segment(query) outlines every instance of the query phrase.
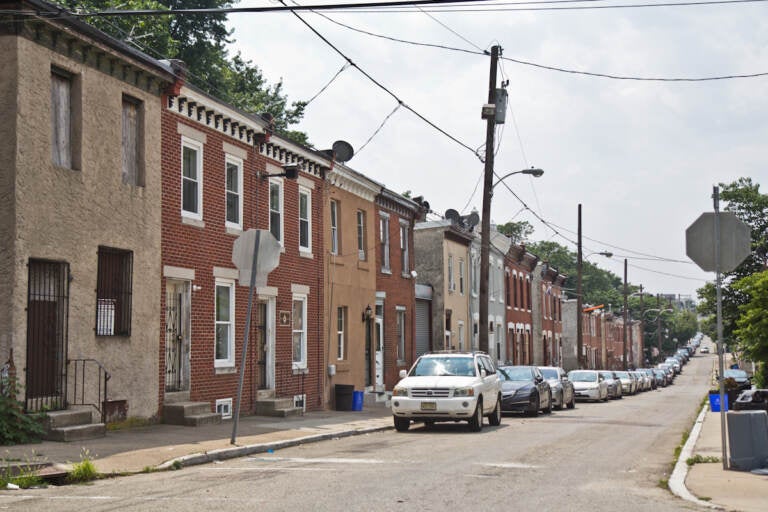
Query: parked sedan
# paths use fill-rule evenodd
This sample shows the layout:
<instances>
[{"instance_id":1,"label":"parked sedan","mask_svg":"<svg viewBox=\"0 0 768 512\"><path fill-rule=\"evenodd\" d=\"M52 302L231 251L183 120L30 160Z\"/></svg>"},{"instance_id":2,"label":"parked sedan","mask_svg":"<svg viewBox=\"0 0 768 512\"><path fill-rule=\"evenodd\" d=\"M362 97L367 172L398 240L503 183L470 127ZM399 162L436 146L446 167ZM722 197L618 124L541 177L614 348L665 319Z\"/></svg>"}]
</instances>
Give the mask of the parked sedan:
<instances>
[{"instance_id":1,"label":"parked sedan","mask_svg":"<svg viewBox=\"0 0 768 512\"><path fill-rule=\"evenodd\" d=\"M751 389L751 380L746 371L739 369L728 369L724 371L724 378L731 378L735 380L738 386L738 390L741 391Z\"/></svg>"},{"instance_id":2,"label":"parked sedan","mask_svg":"<svg viewBox=\"0 0 768 512\"><path fill-rule=\"evenodd\" d=\"M621 399L623 395L622 396L622 391L621 382L617 375L613 371L605 370L601 370L600 375L604 377L606 384L607 382L609 398Z\"/></svg>"},{"instance_id":3,"label":"parked sedan","mask_svg":"<svg viewBox=\"0 0 768 512\"><path fill-rule=\"evenodd\" d=\"M553 406L552 393L550 385L536 366L506 366L500 368L499 375L501 379L502 391L502 412L524 412L529 416L537 416L540 410L546 414L551 413Z\"/></svg>"},{"instance_id":4,"label":"parked sedan","mask_svg":"<svg viewBox=\"0 0 768 512\"><path fill-rule=\"evenodd\" d=\"M637 393L637 381L629 372L623 371L614 372L620 380L622 385L622 395L633 395Z\"/></svg>"},{"instance_id":5,"label":"parked sedan","mask_svg":"<svg viewBox=\"0 0 768 512\"><path fill-rule=\"evenodd\" d=\"M598 371L592 370L572 370L568 375L568 379L573 383L577 400L581 399L599 401L608 401L608 386L604 378L600 375Z\"/></svg>"},{"instance_id":6,"label":"parked sedan","mask_svg":"<svg viewBox=\"0 0 768 512\"><path fill-rule=\"evenodd\" d=\"M665 387L669 384L666 373L662 370L658 368L655 368L651 370L656 378L657 383L657 387Z\"/></svg>"},{"instance_id":7,"label":"parked sedan","mask_svg":"<svg viewBox=\"0 0 768 512\"><path fill-rule=\"evenodd\" d=\"M575 407L575 394L573 385L568 378L566 373L562 368L556 367L538 367L544 377L550 385L553 399L553 404L558 410L562 409L564 405L571 409Z\"/></svg>"}]
</instances>

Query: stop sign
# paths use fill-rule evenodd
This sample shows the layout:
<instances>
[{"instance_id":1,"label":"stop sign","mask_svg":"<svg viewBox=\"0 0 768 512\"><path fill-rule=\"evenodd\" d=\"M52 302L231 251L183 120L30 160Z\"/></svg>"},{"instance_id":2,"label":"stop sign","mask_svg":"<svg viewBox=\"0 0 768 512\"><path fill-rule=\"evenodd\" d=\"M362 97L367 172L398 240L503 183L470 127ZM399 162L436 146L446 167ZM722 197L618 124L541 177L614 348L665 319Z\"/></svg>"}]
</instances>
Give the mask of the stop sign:
<instances>
[{"instance_id":1,"label":"stop sign","mask_svg":"<svg viewBox=\"0 0 768 512\"><path fill-rule=\"evenodd\" d=\"M712 212L705 212L686 230L686 254L704 271L716 271L715 258L715 250L719 249L720 267L720 272L729 272L735 269L751 252L751 229L733 213L727 212L720 212L720 241L719 248L715 247L714 223L716 214Z\"/></svg>"}]
</instances>

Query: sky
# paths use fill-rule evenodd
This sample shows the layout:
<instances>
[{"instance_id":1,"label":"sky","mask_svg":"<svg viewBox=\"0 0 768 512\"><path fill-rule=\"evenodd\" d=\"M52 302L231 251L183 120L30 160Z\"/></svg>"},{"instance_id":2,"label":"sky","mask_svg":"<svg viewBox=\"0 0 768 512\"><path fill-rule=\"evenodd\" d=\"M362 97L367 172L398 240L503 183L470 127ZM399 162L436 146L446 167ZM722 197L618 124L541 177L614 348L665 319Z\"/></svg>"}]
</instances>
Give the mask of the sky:
<instances>
[{"instance_id":1,"label":"sky","mask_svg":"<svg viewBox=\"0 0 768 512\"><path fill-rule=\"evenodd\" d=\"M478 53L499 44L502 57L560 69L628 77L693 78L768 73L768 5L762 1L734 4L613 9L488 11L515 5L498 1L464 6L476 12L439 12L436 6L399 12L323 12L328 18L356 29L403 40L466 50L458 51L392 41L348 29L314 13L301 13L304 19L356 65L338 73L347 61L291 13L229 14L234 42L230 48L260 67L269 84L281 81L288 100L308 100L329 84L309 105L297 129L306 132L315 148L328 149L336 139L348 141L357 152L347 165L398 192L424 196L438 216L452 208L466 214L483 208L481 179L484 165L473 150L485 151L486 125L480 110L488 99L490 57ZM625 257L628 261L628 281L650 292L690 296L715 274L701 271L686 255L685 230L702 212L713 211L712 186L748 177L768 190L768 76L697 82L618 80L552 70L502 59L497 81L508 80L509 105L505 123L496 129L495 171L499 175L532 167L544 169L542 178L514 174L494 189L491 218L494 223L526 220L535 228L531 240L553 240L575 251L578 205L582 205L584 259L622 277ZM650 1L597 0L586 3L530 3L516 8L625 5ZM276 2L241 0L236 7L280 5ZM455 139L450 138L398 104L399 100ZM390 91L391 95L366 77L360 69ZM599 255L600 250L614 253L611 259Z\"/></svg>"}]
</instances>

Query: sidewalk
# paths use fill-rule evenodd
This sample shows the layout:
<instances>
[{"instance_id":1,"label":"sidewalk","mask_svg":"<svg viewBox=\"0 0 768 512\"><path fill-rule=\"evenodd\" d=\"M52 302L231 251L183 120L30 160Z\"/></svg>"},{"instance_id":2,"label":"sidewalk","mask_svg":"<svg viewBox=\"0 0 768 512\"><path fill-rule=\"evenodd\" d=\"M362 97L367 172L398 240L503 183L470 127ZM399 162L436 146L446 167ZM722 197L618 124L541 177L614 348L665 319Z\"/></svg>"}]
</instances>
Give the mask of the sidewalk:
<instances>
[{"instance_id":1,"label":"sidewalk","mask_svg":"<svg viewBox=\"0 0 768 512\"><path fill-rule=\"evenodd\" d=\"M390 409L382 404L366 405L362 411L350 412L329 411L309 412L302 416L282 418L256 416L242 417L239 422L235 446L230 443L233 426L232 421L224 421L220 424L191 427L161 424L107 432L106 437L69 443L53 442L0 447L0 462L12 465L44 463L53 464L56 469L69 469L73 463L80 462L86 452L100 474L131 474L151 468L163 469L172 465L189 465L242 456L304 443L389 429L393 426Z\"/></svg>"}]
</instances>

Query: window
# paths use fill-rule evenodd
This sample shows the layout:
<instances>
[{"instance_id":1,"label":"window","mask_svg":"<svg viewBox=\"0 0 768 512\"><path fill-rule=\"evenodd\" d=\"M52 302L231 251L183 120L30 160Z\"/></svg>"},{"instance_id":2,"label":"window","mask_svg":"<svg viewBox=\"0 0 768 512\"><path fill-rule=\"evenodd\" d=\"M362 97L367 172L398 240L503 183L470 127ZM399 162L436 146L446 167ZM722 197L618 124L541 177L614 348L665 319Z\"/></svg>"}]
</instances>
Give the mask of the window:
<instances>
[{"instance_id":1,"label":"window","mask_svg":"<svg viewBox=\"0 0 768 512\"><path fill-rule=\"evenodd\" d=\"M510 279L512 279L511 275L507 270L505 273L505 287L504 285L505 291L505 303L508 308L512 305L510 301L511 301L510 290Z\"/></svg>"},{"instance_id":2,"label":"window","mask_svg":"<svg viewBox=\"0 0 768 512\"><path fill-rule=\"evenodd\" d=\"M122 179L123 183L141 187L145 186L142 153L143 141L142 137L143 115L143 106L140 100L124 95L122 102Z\"/></svg>"},{"instance_id":3,"label":"window","mask_svg":"<svg viewBox=\"0 0 768 512\"><path fill-rule=\"evenodd\" d=\"M51 140L52 152L52 160L55 165L68 168L72 168L73 161L72 156L72 88L73 82L72 75L63 70L51 69L51 100L52 136Z\"/></svg>"},{"instance_id":4,"label":"window","mask_svg":"<svg viewBox=\"0 0 768 512\"><path fill-rule=\"evenodd\" d=\"M330 203L330 214L331 236L331 254L338 255L340 251L338 231L339 223L339 209L338 202L333 199Z\"/></svg>"},{"instance_id":5,"label":"window","mask_svg":"<svg viewBox=\"0 0 768 512\"><path fill-rule=\"evenodd\" d=\"M337 307L337 359L342 360L346 358L345 349L345 332L347 312L347 307Z\"/></svg>"},{"instance_id":6,"label":"window","mask_svg":"<svg viewBox=\"0 0 768 512\"><path fill-rule=\"evenodd\" d=\"M242 229L242 217L243 203L242 199L243 179L243 163L241 159L227 155L225 160L226 174L226 226L236 228Z\"/></svg>"},{"instance_id":7,"label":"window","mask_svg":"<svg viewBox=\"0 0 768 512\"><path fill-rule=\"evenodd\" d=\"M365 212L358 209L357 214L357 238L358 256L360 261L365 261L366 257L366 227Z\"/></svg>"},{"instance_id":8,"label":"window","mask_svg":"<svg viewBox=\"0 0 768 512\"><path fill-rule=\"evenodd\" d=\"M471 280L471 287L473 295L478 295L479 286L478 271L479 261L476 256L472 256L471 261L471 271L470 269L471 274L470 278Z\"/></svg>"},{"instance_id":9,"label":"window","mask_svg":"<svg viewBox=\"0 0 768 512\"><path fill-rule=\"evenodd\" d=\"M230 419L232 416L232 398L228 398L226 399L217 399L215 403L217 413L220 414L222 419Z\"/></svg>"},{"instance_id":10,"label":"window","mask_svg":"<svg viewBox=\"0 0 768 512\"><path fill-rule=\"evenodd\" d=\"M306 310L306 296L302 295L294 295L292 309L292 361L294 369L303 369L307 367L307 352Z\"/></svg>"},{"instance_id":11,"label":"window","mask_svg":"<svg viewBox=\"0 0 768 512\"><path fill-rule=\"evenodd\" d=\"M182 138L182 215L199 220L202 220L202 145L198 142L190 139Z\"/></svg>"},{"instance_id":12,"label":"window","mask_svg":"<svg viewBox=\"0 0 768 512\"><path fill-rule=\"evenodd\" d=\"M234 282L230 281L216 279L215 289L215 367L227 367L234 366Z\"/></svg>"},{"instance_id":13,"label":"window","mask_svg":"<svg viewBox=\"0 0 768 512\"><path fill-rule=\"evenodd\" d=\"M390 248L389 225L389 217L387 214L381 213L380 226L381 257L382 265L382 271L388 273L390 272Z\"/></svg>"},{"instance_id":14,"label":"window","mask_svg":"<svg viewBox=\"0 0 768 512\"><path fill-rule=\"evenodd\" d=\"M406 313L405 308L401 306L397 306L397 313L396 317L397 327L397 361L406 361L405 345L406 331Z\"/></svg>"},{"instance_id":15,"label":"window","mask_svg":"<svg viewBox=\"0 0 768 512\"><path fill-rule=\"evenodd\" d=\"M448 255L448 270L447 268L448 275L448 287L451 292L455 290L455 284L453 270L453 255Z\"/></svg>"},{"instance_id":16,"label":"window","mask_svg":"<svg viewBox=\"0 0 768 512\"><path fill-rule=\"evenodd\" d=\"M459 288L460 294L464 295L464 261L463 259L459 259Z\"/></svg>"},{"instance_id":17,"label":"window","mask_svg":"<svg viewBox=\"0 0 768 512\"><path fill-rule=\"evenodd\" d=\"M311 244L311 191L300 187L299 192L299 250L303 252L311 252L312 249Z\"/></svg>"},{"instance_id":18,"label":"window","mask_svg":"<svg viewBox=\"0 0 768 512\"><path fill-rule=\"evenodd\" d=\"M96 332L97 336L128 336L131 332L132 274L132 252L123 250L100 246L98 252L97 285Z\"/></svg>"},{"instance_id":19,"label":"window","mask_svg":"<svg viewBox=\"0 0 768 512\"><path fill-rule=\"evenodd\" d=\"M282 236L283 230L283 194L282 181L271 179L269 185L269 209L270 231L275 238L283 245L283 240Z\"/></svg>"},{"instance_id":20,"label":"window","mask_svg":"<svg viewBox=\"0 0 768 512\"><path fill-rule=\"evenodd\" d=\"M465 350L464 346L465 342L464 337L464 322L458 322L458 339L459 337L458 346L458 350L462 351Z\"/></svg>"},{"instance_id":21,"label":"window","mask_svg":"<svg viewBox=\"0 0 768 512\"><path fill-rule=\"evenodd\" d=\"M409 227L407 223L401 221L400 226L400 238L401 260L401 273L405 276L409 275L410 269L409 248L408 241Z\"/></svg>"}]
</instances>

